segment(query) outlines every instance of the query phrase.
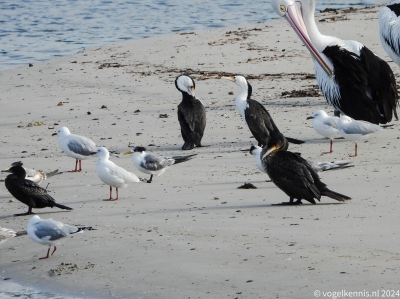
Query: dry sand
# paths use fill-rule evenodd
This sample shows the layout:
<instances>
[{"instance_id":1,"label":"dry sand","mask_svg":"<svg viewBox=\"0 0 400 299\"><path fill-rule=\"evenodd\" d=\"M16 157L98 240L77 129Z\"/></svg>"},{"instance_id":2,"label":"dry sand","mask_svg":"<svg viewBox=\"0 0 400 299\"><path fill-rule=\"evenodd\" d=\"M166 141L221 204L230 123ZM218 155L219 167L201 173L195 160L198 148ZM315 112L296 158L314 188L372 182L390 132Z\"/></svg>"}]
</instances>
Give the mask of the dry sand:
<instances>
[{"instance_id":1,"label":"dry sand","mask_svg":"<svg viewBox=\"0 0 400 299\"><path fill-rule=\"evenodd\" d=\"M316 80L306 75L314 73L310 56L285 20L251 26L150 38L89 49L71 56L0 72L1 161L2 168L19 159L28 167L48 171L58 169L64 173L41 183L58 202L75 208L70 212L49 208L35 211L43 218L52 218L69 224L94 226L97 230L77 235L63 242L49 260L37 260L46 253L47 247L35 243L26 236L12 239L0 248L0 275L20 283L65 295L92 298L112 297L131 298L314 298L314 291L373 291L399 288L398 186L400 134L398 124L366 143L359 143L359 157L352 159L355 168L321 174L322 179L330 188L353 198L351 202L343 204L324 197L319 205L272 206L289 198L273 184L264 181L269 178L257 170L254 157L240 151L255 141L236 110L234 99L239 90L232 82L209 77L222 72L246 75L253 87L254 98L266 105L281 131L288 136L303 139L308 143L290 148L316 160L348 160L354 148L353 142L341 140L334 142L334 154L321 156L329 148L329 141L318 135L306 119L315 110L324 109L331 115L333 110L317 92ZM152 184L138 183L120 190L120 201L105 203L109 188L97 178L95 158L83 161L82 173L68 173L74 166L74 161L61 152L56 137L50 136L61 126L66 126L74 133L90 137L98 144L118 153L128 150L130 145L143 145L156 155L199 154L195 159L172 167L160 177L155 177ZM174 77L185 72L192 74L196 81L196 94L207 105L207 125L203 142L210 147L181 152L182 141L175 109L182 96L174 87ZM323 33L362 42L385 60L389 59L380 44L378 34L377 8L347 13L320 15L318 25ZM30 216L14 217L14 213L26 212L27 207L14 199L2 184L1 190L0 226L18 230L24 230ZM135 169L129 156L113 153L111 160L142 177L146 176ZM312 91L309 97L281 97L283 91ZM236 189L246 181L258 187L253 190ZM398 78L400 68L390 61L391 67ZM35 121L44 125L27 126ZM168 114L169 118L160 118L158 114Z\"/></svg>"}]
</instances>

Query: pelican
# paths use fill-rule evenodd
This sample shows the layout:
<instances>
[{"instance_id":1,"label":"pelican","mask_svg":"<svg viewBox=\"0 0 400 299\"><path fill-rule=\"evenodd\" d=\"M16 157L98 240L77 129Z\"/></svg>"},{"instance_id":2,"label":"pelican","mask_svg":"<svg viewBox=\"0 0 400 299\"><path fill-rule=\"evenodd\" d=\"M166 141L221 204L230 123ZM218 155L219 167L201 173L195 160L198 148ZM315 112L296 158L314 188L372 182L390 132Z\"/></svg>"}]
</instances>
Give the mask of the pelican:
<instances>
[{"instance_id":1,"label":"pelican","mask_svg":"<svg viewBox=\"0 0 400 299\"><path fill-rule=\"evenodd\" d=\"M398 98L395 79L394 75L388 64L373 53L366 47L357 41L349 40L342 40L338 38L321 34L318 29L314 18L315 0L272 0L273 9L278 15L285 18L293 28L310 52L314 62L315 73L319 87L327 101L337 111L358 120L362 120L377 124L391 122L393 115L398 119L396 110L398 103Z\"/></svg>"},{"instance_id":2,"label":"pelican","mask_svg":"<svg viewBox=\"0 0 400 299\"><path fill-rule=\"evenodd\" d=\"M384 49L389 56L396 64L400 66L400 17L399 19L400 11L400 1L393 1L392 3L383 8L379 11L378 18L380 30L380 37L381 43Z\"/></svg>"}]
</instances>

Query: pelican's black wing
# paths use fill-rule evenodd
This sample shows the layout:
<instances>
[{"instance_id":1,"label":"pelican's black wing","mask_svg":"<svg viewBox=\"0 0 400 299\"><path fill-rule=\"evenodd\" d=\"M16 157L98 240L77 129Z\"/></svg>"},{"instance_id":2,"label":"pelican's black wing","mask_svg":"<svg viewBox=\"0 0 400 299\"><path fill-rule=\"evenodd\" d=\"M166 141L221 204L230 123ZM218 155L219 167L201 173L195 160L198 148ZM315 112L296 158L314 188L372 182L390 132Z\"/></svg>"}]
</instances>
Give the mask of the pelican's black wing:
<instances>
[{"instance_id":1,"label":"pelican's black wing","mask_svg":"<svg viewBox=\"0 0 400 299\"><path fill-rule=\"evenodd\" d=\"M377 124L390 122L393 114L397 117L396 109L398 104L398 99L395 80L393 73L388 64L365 47L360 48L360 56L339 46L329 46L322 51L331 61L334 67L334 77L340 89L340 110L347 115L357 120L363 120Z\"/></svg>"}]
</instances>

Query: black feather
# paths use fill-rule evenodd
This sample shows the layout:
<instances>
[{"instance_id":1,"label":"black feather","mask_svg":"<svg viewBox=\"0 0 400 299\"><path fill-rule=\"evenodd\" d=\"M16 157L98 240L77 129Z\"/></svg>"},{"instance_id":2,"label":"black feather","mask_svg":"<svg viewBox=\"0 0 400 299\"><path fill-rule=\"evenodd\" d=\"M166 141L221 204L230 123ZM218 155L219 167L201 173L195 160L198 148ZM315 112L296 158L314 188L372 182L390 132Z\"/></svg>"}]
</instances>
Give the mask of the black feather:
<instances>
[{"instance_id":1,"label":"black feather","mask_svg":"<svg viewBox=\"0 0 400 299\"><path fill-rule=\"evenodd\" d=\"M262 164L264 168L274 184L289 196L290 200L290 203L293 203L293 199L297 199L300 204L302 199L306 200L315 205L315 199L320 200L321 196L327 196L340 201L345 201L351 199L351 198L328 189L326 185L320 179L318 175L307 162L299 154L284 150L284 136L279 132L271 135L269 139L266 147L264 147L261 153L262 160ZM274 147L278 148L266 155L268 150Z\"/></svg>"},{"instance_id":2,"label":"black feather","mask_svg":"<svg viewBox=\"0 0 400 299\"><path fill-rule=\"evenodd\" d=\"M41 187L32 181L25 179L26 173L24 168L20 165L16 164L17 165L13 166L8 170L3 172L12 172L5 178L5 185L7 189L16 199L25 204L29 207L28 212L20 215L27 215L32 214L32 208L36 208L39 209L47 207L57 207L61 209L72 210L72 208L56 203L54 199L47 193L47 190Z\"/></svg>"}]
</instances>

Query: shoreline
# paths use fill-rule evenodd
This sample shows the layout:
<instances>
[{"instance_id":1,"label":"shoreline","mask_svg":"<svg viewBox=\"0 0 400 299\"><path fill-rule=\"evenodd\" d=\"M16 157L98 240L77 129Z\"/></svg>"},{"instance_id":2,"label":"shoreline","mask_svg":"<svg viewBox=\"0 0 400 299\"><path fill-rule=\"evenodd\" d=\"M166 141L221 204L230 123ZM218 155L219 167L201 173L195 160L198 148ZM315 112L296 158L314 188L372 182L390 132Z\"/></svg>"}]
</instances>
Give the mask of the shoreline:
<instances>
[{"instance_id":1,"label":"shoreline","mask_svg":"<svg viewBox=\"0 0 400 299\"><path fill-rule=\"evenodd\" d=\"M0 98L4 108L0 113L2 126L6 132L1 140L3 168L20 159L27 167L49 171L59 168L62 173L44 182L57 202L70 205L75 211L64 212L54 209L36 210L41 218L53 218L68 224L92 226L97 229L63 241L53 257L38 261L47 248L31 241L27 236L11 239L0 247L1 274L25 285L38 285L46 291L87 298L242 298L276 297L283 298L311 298L314 290L331 291L341 288L355 291L397 288L397 282L390 277L398 271L391 266L400 253L393 224L397 217L396 175L399 167L392 161L398 157L396 149L400 146L398 126L360 145L360 157L351 161L357 166L347 170L321 174L322 179L331 189L353 197L352 203L340 204L325 197L316 206L305 204L299 207L278 207L270 205L287 200L286 195L272 184L264 181L268 178L257 170L254 157L241 151L255 142L236 109L234 99L239 91L234 83L214 78L219 73L239 73L248 77L253 87L254 98L266 105L281 131L289 136L306 140L306 144L289 148L313 159L347 160L354 143L341 140L335 141L334 152L330 157L320 156L330 143L316 134L305 118L318 109L332 110L321 96L281 97L282 92L296 90L315 91L316 80L306 76L313 73L313 64L308 53L284 19L260 24L143 39L96 47L73 55L0 72ZM89 137L100 146L122 153L132 144L145 146L153 153L166 156L198 153L195 159L172 167L150 184L139 183L120 190L120 200L111 203L102 201L107 195L108 187L102 184L95 173L95 159L83 161L83 173L68 174L75 161L62 153L52 133L61 126L69 127L71 132ZM196 82L196 94L207 106L207 125L203 143L210 146L183 153L176 111L181 96L173 84L175 76L190 69ZM377 13L378 7L339 15L318 14L320 32L360 41L384 59L390 60L379 43ZM0 213L0 226L23 231L29 218L9 216L25 211L27 206L15 201L3 186L0 191L3 209ZM114 153L109 159L139 176L145 176L135 169L129 157ZM236 189L246 181L258 186L256 190ZM390 65L398 79L400 69L391 61ZM27 126L42 121L45 125ZM158 114L168 114L168 118L160 118Z\"/></svg>"},{"instance_id":2,"label":"shoreline","mask_svg":"<svg viewBox=\"0 0 400 299\"><path fill-rule=\"evenodd\" d=\"M9 67L0 70L1 71L16 67L44 62L61 57L71 56L84 50L110 45L121 42L139 40L147 38L158 37L169 35L178 34L186 32L199 32L217 29L231 28L233 25L228 22L224 27L201 27L196 29L192 28L185 30L181 29L168 32L164 32L163 27L159 29L164 33L147 36L143 36L143 33L138 33L140 37L129 39L125 37L120 37L120 40L109 41L96 43L91 43L87 44L82 41L83 38L78 38L79 42L65 54L65 49L46 52L43 50L45 55L42 57L36 57L36 52L19 53L20 58L25 59L24 57L28 54L33 57L29 60L19 64L17 60L5 60L3 64ZM357 5L348 6L344 3L333 5L326 5L321 4L316 6L316 14L321 13L324 9L333 10L337 9L344 11L355 7L356 10L366 7L378 7L383 4L375 3L377 4L364 4L363 6ZM242 23L234 26L246 27L252 24L262 24L279 20L275 13L267 11L266 16L275 16L263 22L247 22L244 20L236 20ZM32 44L33 47L39 46L39 49L46 49L49 45L38 45ZM49 40L48 43L58 43L53 41ZM53 55L52 57L46 59L49 55ZM335 8L335 6L340 6L340 8ZM68 45L72 45L69 41ZM37 60L33 59L35 56ZM8 37L12 39L12 36ZM10 46L6 46L7 49Z\"/></svg>"}]
</instances>

